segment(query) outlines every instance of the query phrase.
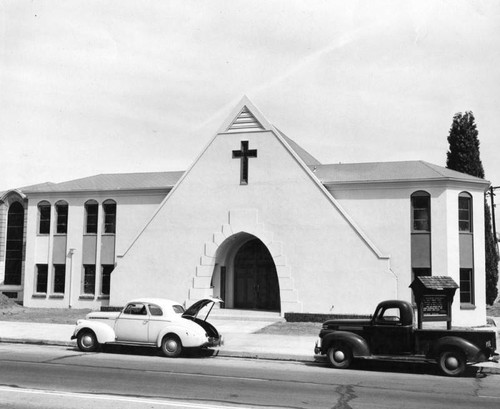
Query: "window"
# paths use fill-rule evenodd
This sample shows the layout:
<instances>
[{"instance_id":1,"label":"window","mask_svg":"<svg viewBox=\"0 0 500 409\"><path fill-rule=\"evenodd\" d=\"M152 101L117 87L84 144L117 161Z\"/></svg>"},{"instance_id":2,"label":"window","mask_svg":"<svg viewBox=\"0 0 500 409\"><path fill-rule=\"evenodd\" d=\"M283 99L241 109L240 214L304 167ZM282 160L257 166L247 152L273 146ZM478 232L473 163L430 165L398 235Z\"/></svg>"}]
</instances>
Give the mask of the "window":
<instances>
[{"instance_id":1,"label":"window","mask_svg":"<svg viewBox=\"0 0 500 409\"><path fill-rule=\"evenodd\" d=\"M460 268L460 303L472 304L474 303L473 296L473 270L469 268Z\"/></svg>"},{"instance_id":2,"label":"window","mask_svg":"<svg viewBox=\"0 0 500 409\"><path fill-rule=\"evenodd\" d=\"M471 196L467 193L461 193L459 196L459 212L458 216L459 220L459 232L472 232L472 200Z\"/></svg>"},{"instance_id":3,"label":"window","mask_svg":"<svg viewBox=\"0 0 500 409\"><path fill-rule=\"evenodd\" d=\"M95 274L96 270L95 265L84 265L83 289L83 293L92 295L95 294Z\"/></svg>"},{"instance_id":4,"label":"window","mask_svg":"<svg viewBox=\"0 0 500 409\"><path fill-rule=\"evenodd\" d=\"M173 305L172 308L176 314L183 314L185 311L184 307L180 305Z\"/></svg>"},{"instance_id":5,"label":"window","mask_svg":"<svg viewBox=\"0 0 500 409\"><path fill-rule=\"evenodd\" d=\"M48 265L44 264L37 264L36 267L36 293L46 293L47 291Z\"/></svg>"},{"instance_id":6,"label":"window","mask_svg":"<svg viewBox=\"0 0 500 409\"><path fill-rule=\"evenodd\" d=\"M149 304L149 310L151 315L154 316L163 316L161 308L159 306L151 304Z\"/></svg>"},{"instance_id":7,"label":"window","mask_svg":"<svg viewBox=\"0 0 500 409\"><path fill-rule=\"evenodd\" d=\"M129 303L123 312L124 314L137 315L147 315L147 313L145 305L141 303Z\"/></svg>"},{"instance_id":8,"label":"window","mask_svg":"<svg viewBox=\"0 0 500 409\"><path fill-rule=\"evenodd\" d=\"M411 197L412 211L412 231L417 232L421 231L424 232L430 232L431 225L430 224L430 195L425 192L422 191L414 193Z\"/></svg>"},{"instance_id":9,"label":"window","mask_svg":"<svg viewBox=\"0 0 500 409\"><path fill-rule=\"evenodd\" d=\"M113 200L108 200L103 203L104 217L104 233L111 234L116 234L116 204Z\"/></svg>"},{"instance_id":10,"label":"window","mask_svg":"<svg viewBox=\"0 0 500 409\"><path fill-rule=\"evenodd\" d=\"M53 292L56 293L64 294L65 290L65 264L55 264L53 269L54 273Z\"/></svg>"},{"instance_id":11,"label":"window","mask_svg":"<svg viewBox=\"0 0 500 409\"><path fill-rule=\"evenodd\" d=\"M65 202L59 202L55 204L56 212L57 223L56 228L56 233L61 234L67 234L68 212L68 204Z\"/></svg>"},{"instance_id":12,"label":"window","mask_svg":"<svg viewBox=\"0 0 500 409\"><path fill-rule=\"evenodd\" d=\"M22 277L23 247L24 249L24 208L22 204L18 202L13 202L9 208L7 216L7 234L5 246L5 256L4 285L21 285ZM3 257L0 253L0 259ZM0 240L0 248L1 246L1 238Z\"/></svg>"},{"instance_id":13,"label":"window","mask_svg":"<svg viewBox=\"0 0 500 409\"><path fill-rule=\"evenodd\" d=\"M390 324L398 323L401 321L400 316L400 312L399 308L393 307L389 308L386 308L380 313L378 317L377 322L381 323Z\"/></svg>"},{"instance_id":14,"label":"window","mask_svg":"<svg viewBox=\"0 0 500 409\"><path fill-rule=\"evenodd\" d=\"M86 222L86 226L85 233L90 234L97 234L98 217L98 206L97 202L93 201L89 201L85 203Z\"/></svg>"},{"instance_id":15,"label":"window","mask_svg":"<svg viewBox=\"0 0 500 409\"><path fill-rule=\"evenodd\" d=\"M101 278L101 293L104 295L109 295L110 293L110 275L114 268L114 265L102 265L101 268L102 275Z\"/></svg>"},{"instance_id":16,"label":"window","mask_svg":"<svg viewBox=\"0 0 500 409\"><path fill-rule=\"evenodd\" d=\"M38 204L39 220L39 234L49 234L50 232L50 219L51 207L50 203L44 201Z\"/></svg>"}]
</instances>

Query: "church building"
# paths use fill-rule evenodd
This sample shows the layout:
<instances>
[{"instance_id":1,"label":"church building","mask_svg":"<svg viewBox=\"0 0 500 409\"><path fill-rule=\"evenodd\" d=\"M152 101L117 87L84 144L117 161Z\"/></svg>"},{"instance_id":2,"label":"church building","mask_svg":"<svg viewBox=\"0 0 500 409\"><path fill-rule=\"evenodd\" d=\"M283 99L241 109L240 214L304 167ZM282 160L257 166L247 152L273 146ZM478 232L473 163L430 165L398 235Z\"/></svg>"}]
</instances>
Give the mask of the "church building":
<instances>
[{"instance_id":1,"label":"church building","mask_svg":"<svg viewBox=\"0 0 500 409\"><path fill-rule=\"evenodd\" d=\"M129 299L137 297L162 297L176 300L188 306L206 296L220 296L226 309L315 313L370 314L378 302L387 299L414 301L410 286L416 276L450 276L459 286L453 301L453 325L478 325L486 323L484 225L484 194L490 182L422 161L322 164L268 121L245 96L186 171L124 174L105 174L59 183L46 183L0 192L0 292L30 307L73 308L99 308L103 306L123 306Z\"/></svg>"}]
</instances>

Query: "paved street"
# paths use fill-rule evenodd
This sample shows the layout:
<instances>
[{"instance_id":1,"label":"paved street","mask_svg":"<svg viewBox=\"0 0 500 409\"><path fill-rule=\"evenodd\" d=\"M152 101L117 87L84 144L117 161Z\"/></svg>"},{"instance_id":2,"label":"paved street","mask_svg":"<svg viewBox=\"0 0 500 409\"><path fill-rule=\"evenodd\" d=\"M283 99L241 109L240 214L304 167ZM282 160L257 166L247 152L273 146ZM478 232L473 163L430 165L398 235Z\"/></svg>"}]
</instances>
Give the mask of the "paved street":
<instances>
[{"instance_id":1,"label":"paved street","mask_svg":"<svg viewBox=\"0 0 500 409\"><path fill-rule=\"evenodd\" d=\"M335 370L322 364L196 356L177 359L167 359L148 349L113 349L105 353L84 354L71 347L9 344L0 344L0 401L9 408L129 408L157 408L164 407L195 408L234 407L343 408L498 408L500 404L500 391L498 387L498 375L477 379L472 371L464 378L449 378L438 375L432 366L394 367L383 365L365 365L349 370Z\"/></svg>"}]
</instances>

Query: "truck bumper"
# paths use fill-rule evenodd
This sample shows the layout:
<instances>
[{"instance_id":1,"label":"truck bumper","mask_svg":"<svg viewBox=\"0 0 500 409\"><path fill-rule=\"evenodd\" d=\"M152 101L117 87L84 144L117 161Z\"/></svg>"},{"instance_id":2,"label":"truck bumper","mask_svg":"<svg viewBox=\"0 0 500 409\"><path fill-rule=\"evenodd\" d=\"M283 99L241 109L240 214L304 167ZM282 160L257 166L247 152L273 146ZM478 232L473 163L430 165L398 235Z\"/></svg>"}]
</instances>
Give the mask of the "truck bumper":
<instances>
[{"instance_id":1,"label":"truck bumper","mask_svg":"<svg viewBox=\"0 0 500 409\"><path fill-rule=\"evenodd\" d=\"M319 337L316 341L314 349L314 354L316 355L321 354L322 350L321 346L322 344L322 339L320 338Z\"/></svg>"}]
</instances>

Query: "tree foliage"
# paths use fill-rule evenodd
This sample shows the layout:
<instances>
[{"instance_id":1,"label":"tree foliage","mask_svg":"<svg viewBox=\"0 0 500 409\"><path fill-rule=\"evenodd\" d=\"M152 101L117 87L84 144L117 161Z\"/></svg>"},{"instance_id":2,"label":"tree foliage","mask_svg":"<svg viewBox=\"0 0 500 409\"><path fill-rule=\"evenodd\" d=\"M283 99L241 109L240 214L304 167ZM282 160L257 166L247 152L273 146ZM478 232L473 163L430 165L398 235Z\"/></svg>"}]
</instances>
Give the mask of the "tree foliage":
<instances>
[{"instance_id":1,"label":"tree foliage","mask_svg":"<svg viewBox=\"0 0 500 409\"><path fill-rule=\"evenodd\" d=\"M448 138L449 146L449 150L447 153L447 168L477 177L481 178L485 177L484 171L480 156L478 133L473 112L468 112L455 114ZM485 215L485 241L486 263L485 267L486 271L486 300L489 305L493 304L498 294L497 286L498 278L498 266L499 258L491 225L491 213L487 202L485 201L484 209Z\"/></svg>"}]
</instances>

